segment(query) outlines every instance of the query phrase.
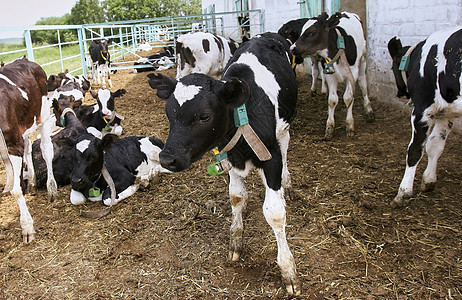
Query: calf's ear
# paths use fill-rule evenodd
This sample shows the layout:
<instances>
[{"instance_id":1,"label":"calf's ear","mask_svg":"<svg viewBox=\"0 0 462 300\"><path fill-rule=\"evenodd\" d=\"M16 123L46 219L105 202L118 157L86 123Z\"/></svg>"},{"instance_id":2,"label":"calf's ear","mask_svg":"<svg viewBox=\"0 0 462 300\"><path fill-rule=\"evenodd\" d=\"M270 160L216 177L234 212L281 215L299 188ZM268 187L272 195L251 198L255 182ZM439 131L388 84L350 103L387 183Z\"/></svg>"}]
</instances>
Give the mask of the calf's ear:
<instances>
[{"instance_id":1,"label":"calf's ear","mask_svg":"<svg viewBox=\"0 0 462 300\"><path fill-rule=\"evenodd\" d=\"M120 97L124 95L126 92L126 90L124 89L120 89L115 92L111 93L111 96L114 98Z\"/></svg>"},{"instance_id":2,"label":"calf's ear","mask_svg":"<svg viewBox=\"0 0 462 300\"><path fill-rule=\"evenodd\" d=\"M90 90L90 93L94 99L97 99L97 93L95 93L95 92Z\"/></svg>"},{"instance_id":3,"label":"calf's ear","mask_svg":"<svg viewBox=\"0 0 462 300\"><path fill-rule=\"evenodd\" d=\"M174 79L164 75L157 73L152 73L147 75L148 79L149 78L148 82L151 88L153 89L157 89L157 96L160 98L165 100L169 98L172 93L174 92L177 81Z\"/></svg>"},{"instance_id":4,"label":"calf's ear","mask_svg":"<svg viewBox=\"0 0 462 300\"><path fill-rule=\"evenodd\" d=\"M245 103L248 99L250 93L248 84L244 81L242 81L237 78L233 77L232 79L226 82L223 86L218 92L218 98L220 99L232 108L238 107Z\"/></svg>"},{"instance_id":5,"label":"calf's ear","mask_svg":"<svg viewBox=\"0 0 462 300\"><path fill-rule=\"evenodd\" d=\"M119 137L115 134L107 133L102 139L102 145L104 150L106 150L108 149L119 140Z\"/></svg>"},{"instance_id":6,"label":"calf's ear","mask_svg":"<svg viewBox=\"0 0 462 300\"><path fill-rule=\"evenodd\" d=\"M388 43L387 47L392 58L398 57L402 52L402 45L400 39L398 39L395 37L393 37Z\"/></svg>"}]
</instances>

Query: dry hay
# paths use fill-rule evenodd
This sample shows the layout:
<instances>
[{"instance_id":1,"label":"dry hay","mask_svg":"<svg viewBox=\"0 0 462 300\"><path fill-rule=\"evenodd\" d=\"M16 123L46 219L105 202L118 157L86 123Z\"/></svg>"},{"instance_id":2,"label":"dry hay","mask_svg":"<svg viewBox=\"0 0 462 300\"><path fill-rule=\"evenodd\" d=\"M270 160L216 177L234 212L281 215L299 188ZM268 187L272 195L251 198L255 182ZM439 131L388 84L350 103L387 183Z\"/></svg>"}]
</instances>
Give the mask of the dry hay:
<instances>
[{"instance_id":1,"label":"dry hay","mask_svg":"<svg viewBox=\"0 0 462 300\"><path fill-rule=\"evenodd\" d=\"M302 286L302 299L413 299L462 299L462 225L460 194L462 172L460 136L450 134L445 152L440 160L436 190L423 195L419 189L421 170L416 181L416 196L405 209L392 209L389 205L397 190L404 168L405 153L410 134L408 117L392 107L377 101L372 102L377 116L374 123L366 124L360 98L356 100L355 113L356 136L346 137L344 124L345 108L340 102L336 115L337 127L332 141L323 140L327 104L324 96L310 96L308 76L298 76L300 88L297 118L291 128L291 143L289 149L289 163L295 196L287 201L287 230L288 240L296 260ZM158 181L115 207L111 214L99 219L85 219L80 213L104 207L96 202L74 207L69 201L69 187L60 188L60 199L52 203L46 201L46 192L40 191L26 196L37 232L37 239L31 244L21 244L18 211L10 196L2 196L0 203L0 298L53 299L135 299L171 298L178 299L215 298L220 299L283 298L285 294L276 262L277 247L271 228L266 224L261 209L263 187L257 175L253 173L248 180L249 202L245 218L244 251L240 263L227 262L228 232L231 218L226 176L211 178L204 170L214 159L211 153L182 173L161 176ZM146 73L134 74L125 69L112 76L115 89L124 88L128 91L117 103L118 112L125 116L124 125L125 135L148 135L166 140L168 128L163 101L157 98L147 83ZM174 77L175 69L162 72Z\"/></svg>"}]
</instances>

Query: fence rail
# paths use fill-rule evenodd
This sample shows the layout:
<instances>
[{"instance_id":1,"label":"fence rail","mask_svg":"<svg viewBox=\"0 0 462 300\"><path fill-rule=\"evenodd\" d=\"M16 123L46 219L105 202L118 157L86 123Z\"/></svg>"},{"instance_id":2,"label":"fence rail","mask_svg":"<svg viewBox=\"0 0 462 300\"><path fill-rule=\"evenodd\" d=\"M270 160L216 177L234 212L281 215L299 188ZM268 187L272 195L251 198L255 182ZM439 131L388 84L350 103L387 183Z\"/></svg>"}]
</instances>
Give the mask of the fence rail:
<instances>
[{"instance_id":1,"label":"fence rail","mask_svg":"<svg viewBox=\"0 0 462 300\"><path fill-rule=\"evenodd\" d=\"M38 62L49 75L58 73L67 70L75 75L87 75L90 68L88 48L92 40L107 39L113 40L110 46L111 60L114 64L110 69L144 68L152 65L133 65L137 59L141 58L140 49L140 42L143 40L147 42L154 48L160 48L174 45L174 41L179 35L194 31L200 31L209 32L239 41L245 36L249 37L265 31L264 10L241 11L159 18L84 25L40 25L21 28L15 27L0 27L0 36L3 31L22 29L25 48L11 50L0 53L0 60L7 63L25 54L29 60ZM37 45L32 38L35 31L44 31L52 34L56 33L57 43L46 45ZM122 61L128 53L136 60L126 61ZM75 36L75 40L68 40L68 35ZM176 61L176 54L170 58Z\"/></svg>"}]
</instances>

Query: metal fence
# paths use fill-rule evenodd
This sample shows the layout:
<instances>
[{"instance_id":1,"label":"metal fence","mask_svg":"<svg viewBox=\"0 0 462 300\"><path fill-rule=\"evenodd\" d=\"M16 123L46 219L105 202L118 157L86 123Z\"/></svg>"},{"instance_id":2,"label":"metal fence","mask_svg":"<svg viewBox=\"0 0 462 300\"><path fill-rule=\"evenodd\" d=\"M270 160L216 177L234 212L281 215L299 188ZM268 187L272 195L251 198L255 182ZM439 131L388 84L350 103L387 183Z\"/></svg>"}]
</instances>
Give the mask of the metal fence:
<instances>
[{"instance_id":1,"label":"metal fence","mask_svg":"<svg viewBox=\"0 0 462 300\"><path fill-rule=\"evenodd\" d=\"M239 41L245 36L249 37L266 31L265 27L264 10L258 10L241 11L204 14L200 15L182 16L96 24L74 25L40 25L23 28L25 48L0 52L0 60L6 63L25 54L29 60L38 62L47 71L48 75L55 74L67 70L73 74L87 76L90 66L88 48L92 40L106 39L111 40L110 49L112 65L111 70L121 69L151 67L147 64L134 66L134 62L141 58L140 43L143 39L153 48L162 48L168 46L174 46L174 41L179 35L194 31L209 32ZM47 45L37 45L33 39L34 31L45 31L52 34L56 33L58 43ZM2 32L13 28L3 27L0 31L0 37ZM69 32L71 36L76 36L76 40L68 40ZM125 59L127 54L131 54L130 60ZM169 58L175 62L176 55Z\"/></svg>"}]
</instances>

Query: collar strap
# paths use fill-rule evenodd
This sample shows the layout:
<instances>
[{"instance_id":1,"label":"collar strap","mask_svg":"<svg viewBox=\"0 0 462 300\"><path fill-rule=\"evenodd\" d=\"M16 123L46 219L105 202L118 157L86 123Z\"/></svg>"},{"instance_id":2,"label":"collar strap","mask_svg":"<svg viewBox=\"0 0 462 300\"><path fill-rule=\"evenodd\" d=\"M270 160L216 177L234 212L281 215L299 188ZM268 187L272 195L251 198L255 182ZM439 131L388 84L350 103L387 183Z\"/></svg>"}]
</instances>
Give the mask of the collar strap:
<instances>
[{"instance_id":1,"label":"collar strap","mask_svg":"<svg viewBox=\"0 0 462 300\"><path fill-rule=\"evenodd\" d=\"M405 84L407 87L407 75L406 73L408 70L409 65L410 61L410 56L415 48L416 48L417 44L408 49L404 56L402 57L398 70L400 70Z\"/></svg>"},{"instance_id":2,"label":"collar strap","mask_svg":"<svg viewBox=\"0 0 462 300\"><path fill-rule=\"evenodd\" d=\"M266 147L258 136L249 124L245 104L241 105L240 107L234 109L234 116L235 126L238 128L236 132L233 137L228 143L219 153L222 154L229 151L236 145L242 135L257 156L261 161L265 161L270 160L272 156Z\"/></svg>"},{"instance_id":3,"label":"collar strap","mask_svg":"<svg viewBox=\"0 0 462 300\"><path fill-rule=\"evenodd\" d=\"M75 112L70 108L65 108L62 113L60 117L60 124L64 127L66 126L66 122L65 115L67 113L71 113L75 116L76 116Z\"/></svg>"},{"instance_id":4,"label":"collar strap","mask_svg":"<svg viewBox=\"0 0 462 300\"><path fill-rule=\"evenodd\" d=\"M100 51L101 56L106 62L107 60L107 58L103 55L102 51Z\"/></svg>"}]
</instances>

